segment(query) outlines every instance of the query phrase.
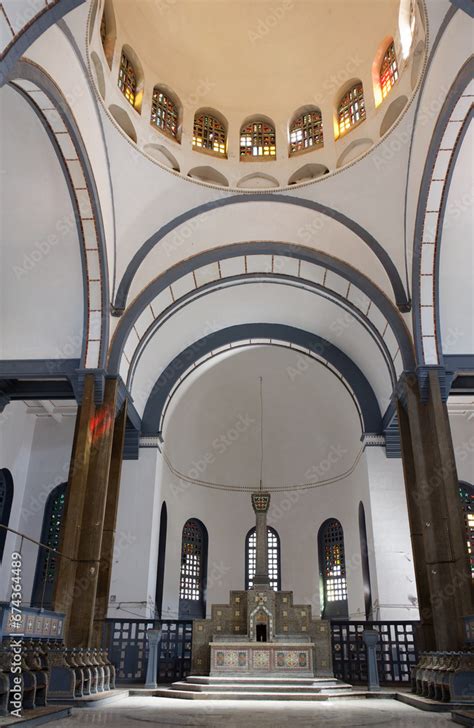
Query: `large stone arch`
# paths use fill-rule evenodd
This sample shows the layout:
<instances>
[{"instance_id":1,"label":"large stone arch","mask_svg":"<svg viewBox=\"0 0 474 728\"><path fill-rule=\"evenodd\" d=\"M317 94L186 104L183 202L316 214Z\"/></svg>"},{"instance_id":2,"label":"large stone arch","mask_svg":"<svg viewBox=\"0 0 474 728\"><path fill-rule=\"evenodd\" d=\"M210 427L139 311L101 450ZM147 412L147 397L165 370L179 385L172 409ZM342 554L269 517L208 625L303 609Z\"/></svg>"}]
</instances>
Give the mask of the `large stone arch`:
<instances>
[{"instance_id":1,"label":"large stone arch","mask_svg":"<svg viewBox=\"0 0 474 728\"><path fill-rule=\"evenodd\" d=\"M188 347L170 362L167 368L158 378L149 396L142 420L142 435L150 436L159 434L159 426L166 402L177 383L188 368L214 350L247 339L259 339L279 340L307 349L317 357L323 358L335 367L352 389L362 414L364 432L379 433L382 428L382 419L375 393L363 373L340 349L321 337L309 332L289 326L263 323L235 326L212 333Z\"/></svg>"},{"instance_id":2,"label":"large stone arch","mask_svg":"<svg viewBox=\"0 0 474 728\"><path fill-rule=\"evenodd\" d=\"M104 367L108 339L109 321L109 289L105 235L98 192L91 164L81 135L65 97L49 76L37 65L27 61L20 61L15 65L14 80L10 81L10 86L24 98L39 118L49 137L62 168L73 206L81 249L83 268L84 300L84 325L81 360L81 368L95 369Z\"/></svg>"}]
</instances>

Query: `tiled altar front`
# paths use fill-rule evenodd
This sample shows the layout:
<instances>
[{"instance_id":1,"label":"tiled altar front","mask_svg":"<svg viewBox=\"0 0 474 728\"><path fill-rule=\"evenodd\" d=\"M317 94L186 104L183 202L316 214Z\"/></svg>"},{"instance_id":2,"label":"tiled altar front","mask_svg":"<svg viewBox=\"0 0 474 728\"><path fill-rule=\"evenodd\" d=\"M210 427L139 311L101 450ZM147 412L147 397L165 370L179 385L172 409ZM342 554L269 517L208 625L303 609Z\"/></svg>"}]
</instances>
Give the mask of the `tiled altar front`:
<instances>
[{"instance_id":1,"label":"tiled altar front","mask_svg":"<svg viewBox=\"0 0 474 728\"><path fill-rule=\"evenodd\" d=\"M192 652L192 675L258 675L308 677L333 677L329 622L319 619L313 619L310 605L294 605L292 591L275 592L270 589L254 589L249 591L231 591L229 604L212 605L211 619L194 620Z\"/></svg>"},{"instance_id":2,"label":"tiled altar front","mask_svg":"<svg viewBox=\"0 0 474 728\"><path fill-rule=\"evenodd\" d=\"M312 643L285 643L244 642L240 643L220 642L210 643L211 655L211 676L231 674L235 676L240 675L265 675L272 673L284 676L312 677L314 675L312 660L312 654L314 646Z\"/></svg>"}]
</instances>

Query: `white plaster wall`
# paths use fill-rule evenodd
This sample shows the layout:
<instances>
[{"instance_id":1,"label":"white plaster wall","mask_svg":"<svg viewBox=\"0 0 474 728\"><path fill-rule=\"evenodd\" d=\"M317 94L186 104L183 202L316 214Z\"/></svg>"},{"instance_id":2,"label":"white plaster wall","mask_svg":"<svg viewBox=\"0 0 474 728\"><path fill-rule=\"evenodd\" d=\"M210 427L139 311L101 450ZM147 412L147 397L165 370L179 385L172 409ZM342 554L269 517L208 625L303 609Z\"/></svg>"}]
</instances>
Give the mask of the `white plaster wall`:
<instances>
[{"instance_id":1,"label":"white plaster wall","mask_svg":"<svg viewBox=\"0 0 474 728\"><path fill-rule=\"evenodd\" d=\"M156 582L160 509L160 483L156 480L157 466L159 454L158 449L140 449L139 461L124 461L122 471L113 564L111 580L109 608L108 616L125 619L143 616L153 616Z\"/></svg>"},{"instance_id":2,"label":"white plaster wall","mask_svg":"<svg viewBox=\"0 0 474 728\"><path fill-rule=\"evenodd\" d=\"M458 405L451 407L451 403L455 403L457 398L451 398L448 403L449 418L455 454L457 471L459 480L467 482L474 486L474 408L471 397L471 402L465 402L466 406Z\"/></svg>"},{"instance_id":3,"label":"white plaster wall","mask_svg":"<svg viewBox=\"0 0 474 728\"><path fill-rule=\"evenodd\" d=\"M9 183L1 185L0 262L0 309L2 316L0 335L0 359L47 358L67 358L81 356L83 312L82 267L78 235L67 185L54 149L41 123L27 102L15 91L5 85L0 92L2 141L0 157L3 176Z\"/></svg>"},{"instance_id":4,"label":"white plaster wall","mask_svg":"<svg viewBox=\"0 0 474 728\"><path fill-rule=\"evenodd\" d=\"M4 439L0 437L8 455L2 457L2 466L11 469L14 480L15 491L10 526L36 541L40 541L45 505L49 494L54 487L67 480L74 432L75 417L63 417L60 423L49 417L39 417L19 412L7 427L10 431ZM30 602L36 564L38 547L25 539L21 548L23 559L22 574L23 598L26 603ZM5 548L4 566L8 566L9 553L14 549L20 549L20 537L11 537ZM7 568L2 568L0 599L7 597L9 576ZM16 409L25 405L18 403Z\"/></svg>"},{"instance_id":5,"label":"white plaster wall","mask_svg":"<svg viewBox=\"0 0 474 728\"><path fill-rule=\"evenodd\" d=\"M464 11L458 9L447 26L432 59L423 89L414 128L408 183L406 224L409 258L411 262L413 234L421 180L431 139L439 114L450 88L460 69L472 53L472 21ZM437 2L430 2L428 6L430 11L430 44L432 45L444 16L450 8L449 3L441 0ZM406 138L405 143L408 147L410 139Z\"/></svg>"},{"instance_id":6,"label":"white plaster wall","mask_svg":"<svg viewBox=\"0 0 474 728\"><path fill-rule=\"evenodd\" d=\"M403 470L401 458L386 459L384 447L368 447L366 453L370 495L370 511L366 509L367 531L372 530L372 544L369 540L369 561L371 568L371 575L374 618L384 620L417 620L419 616L417 605L417 596L408 518Z\"/></svg>"},{"instance_id":7,"label":"white plaster wall","mask_svg":"<svg viewBox=\"0 0 474 728\"><path fill-rule=\"evenodd\" d=\"M113 199L108 169L108 160L104 140L101 129L101 120L96 103L96 92L88 77L85 67L81 62L86 37L85 24L90 4L85 3L65 16L64 21L71 29L76 43L79 47L79 54L61 28L56 24L38 38L28 50L26 56L45 70L58 86L65 97L77 123L93 169L101 211L107 247L107 260L111 286L113 282L115 249L115 237Z\"/></svg>"},{"instance_id":8,"label":"white plaster wall","mask_svg":"<svg viewBox=\"0 0 474 728\"><path fill-rule=\"evenodd\" d=\"M474 268L474 247L472 243L474 188L474 170L472 161L474 150L474 126L471 122L461 147L455 166L447 200L440 249L439 292L439 312L442 348L443 354L474 354L474 289L472 285L472 272Z\"/></svg>"}]
</instances>

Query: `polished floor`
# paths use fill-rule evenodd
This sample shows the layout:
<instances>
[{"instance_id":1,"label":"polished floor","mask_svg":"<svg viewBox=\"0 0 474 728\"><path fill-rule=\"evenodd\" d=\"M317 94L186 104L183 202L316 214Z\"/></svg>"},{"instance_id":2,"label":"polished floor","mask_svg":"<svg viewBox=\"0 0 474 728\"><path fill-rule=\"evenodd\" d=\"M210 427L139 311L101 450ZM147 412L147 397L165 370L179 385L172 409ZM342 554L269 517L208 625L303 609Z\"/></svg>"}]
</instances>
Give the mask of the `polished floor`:
<instances>
[{"instance_id":1,"label":"polished floor","mask_svg":"<svg viewBox=\"0 0 474 728\"><path fill-rule=\"evenodd\" d=\"M318 726L329 728L354 728L358 727L409 728L416 726L427 728L455 727L448 714L437 714L421 711L391 699L377 699L361 700L351 699L322 704L308 703L251 701L221 701L217 704L200 701L181 701L177 699L130 697L102 709L74 709L72 717L45 724L53 728L78 728L89 725L105 725L111 728L140 728L140 724L162 728L185 728L192 726L203 728L311 728Z\"/></svg>"}]
</instances>

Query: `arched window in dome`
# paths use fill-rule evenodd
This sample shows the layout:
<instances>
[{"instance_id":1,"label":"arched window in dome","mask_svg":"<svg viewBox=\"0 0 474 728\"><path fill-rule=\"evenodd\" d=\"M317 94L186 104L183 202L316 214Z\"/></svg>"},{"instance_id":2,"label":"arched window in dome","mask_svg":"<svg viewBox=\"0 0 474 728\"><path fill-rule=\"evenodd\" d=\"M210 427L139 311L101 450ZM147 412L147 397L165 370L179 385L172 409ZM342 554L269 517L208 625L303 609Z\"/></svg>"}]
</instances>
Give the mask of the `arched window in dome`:
<instances>
[{"instance_id":1,"label":"arched window in dome","mask_svg":"<svg viewBox=\"0 0 474 728\"><path fill-rule=\"evenodd\" d=\"M268 541L268 566L270 582L270 586L273 590L277 591L281 590L281 570L280 547L280 539L276 530L271 527L267 527ZM256 528L254 527L247 532L245 543L245 590L252 589L256 566Z\"/></svg>"},{"instance_id":2,"label":"arched window in dome","mask_svg":"<svg viewBox=\"0 0 474 728\"><path fill-rule=\"evenodd\" d=\"M49 548L39 548L38 553L33 590L31 602L32 606L51 609L58 569L58 559L55 553L59 548L65 505L67 482L59 485L51 491L46 502L40 542Z\"/></svg>"},{"instance_id":3,"label":"arched window in dome","mask_svg":"<svg viewBox=\"0 0 474 728\"><path fill-rule=\"evenodd\" d=\"M382 93L382 97L385 98L398 80L399 77L397 61L395 53L394 42L392 41L386 50L380 67L380 86Z\"/></svg>"},{"instance_id":4,"label":"arched window in dome","mask_svg":"<svg viewBox=\"0 0 474 728\"><path fill-rule=\"evenodd\" d=\"M178 125L179 117L178 106L164 90L156 86L153 91L151 115L151 123L158 127L164 133L176 139L178 135Z\"/></svg>"},{"instance_id":5,"label":"arched window in dome","mask_svg":"<svg viewBox=\"0 0 474 728\"><path fill-rule=\"evenodd\" d=\"M460 497L464 513L466 542L469 558L472 578L474 578L474 487L468 483L464 482L459 482L459 489Z\"/></svg>"},{"instance_id":6,"label":"arched window in dome","mask_svg":"<svg viewBox=\"0 0 474 728\"><path fill-rule=\"evenodd\" d=\"M5 469L0 469L0 525L8 527L9 523L14 491L13 479L9 470L4 468ZM7 533L6 528L0 528L0 564L2 561Z\"/></svg>"},{"instance_id":7,"label":"arched window in dome","mask_svg":"<svg viewBox=\"0 0 474 728\"><path fill-rule=\"evenodd\" d=\"M318 537L320 575L322 586L322 618L327 619L348 617L347 585L343 529L341 524L337 519L331 518L323 523L319 530Z\"/></svg>"},{"instance_id":8,"label":"arched window in dome","mask_svg":"<svg viewBox=\"0 0 474 728\"><path fill-rule=\"evenodd\" d=\"M206 612L205 594L207 574L208 540L207 530L200 520L192 518L184 524L182 535L179 604L179 619L205 618Z\"/></svg>"},{"instance_id":9,"label":"arched window in dome","mask_svg":"<svg viewBox=\"0 0 474 728\"><path fill-rule=\"evenodd\" d=\"M122 93L132 106L135 107L137 88L137 80L135 68L125 52L122 50L119 72L118 79L118 85Z\"/></svg>"},{"instance_id":10,"label":"arched window in dome","mask_svg":"<svg viewBox=\"0 0 474 728\"><path fill-rule=\"evenodd\" d=\"M357 82L352 85L341 98L338 107L338 118L339 134L343 135L356 125L364 120L366 115L363 88L362 82Z\"/></svg>"},{"instance_id":11,"label":"arched window in dome","mask_svg":"<svg viewBox=\"0 0 474 728\"><path fill-rule=\"evenodd\" d=\"M309 110L295 117L290 126L290 147L289 151L291 155L306 149L315 149L323 146L323 131L321 111L318 108L313 110Z\"/></svg>"},{"instance_id":12,"label":"arched window in dome","mask_svg":"<svg viewBox=\"0 0 474 728\"><path fill-rule=\"evenodd\" d=\"M203 151L210 152L220 156L226 156L226 129L223 123L216 116L203 112L198 112L194 117L193 140L193 147L198 150Z\"/></svg>"},{"instance_id":13,"label":"arched window in dome","mask_svg":"<svg viewBox=\"0 0 474 728\"><path fill-rule=\"evenodd\" d=\"M263 120L255 120L241 127L240 136L240 159L242 160L263 158L268 159L274 159L276 156L276 138L274 126L268 122Z\"/></svg>"}]
</instances>

